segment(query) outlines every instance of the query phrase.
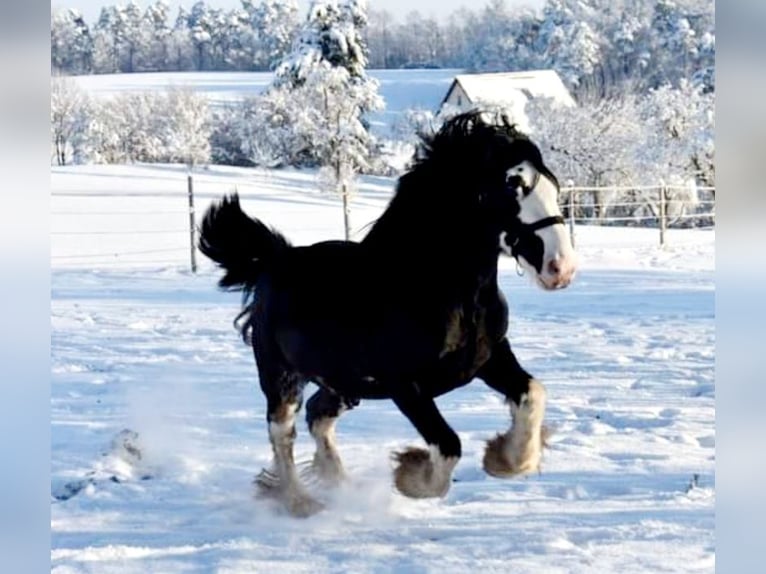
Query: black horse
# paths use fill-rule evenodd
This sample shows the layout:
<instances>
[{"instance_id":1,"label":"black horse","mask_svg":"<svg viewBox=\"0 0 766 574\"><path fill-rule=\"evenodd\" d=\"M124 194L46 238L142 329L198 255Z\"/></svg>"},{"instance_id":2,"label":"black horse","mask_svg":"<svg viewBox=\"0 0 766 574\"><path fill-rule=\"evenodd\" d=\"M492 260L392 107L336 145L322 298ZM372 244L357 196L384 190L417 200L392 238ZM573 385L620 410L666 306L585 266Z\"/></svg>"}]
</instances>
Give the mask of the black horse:
<instances>
[{"instance_id":1,"label":"black horse","mask_svg":"<svg viewBox=\"0 0 766 574\"><path fill-rule=\"evenodd\" d=\"M334 483L343 477L343 468L334 442L337 416L366 399L391 399L425 439L429 449L411 448L396 454L395 487L410 497L444 496L449 489L452 471L461 455L461 441L436 408L434 398L479 378L509 400L513 423L508 431L489 441L483 466L490 475L505 477L537 470L544 441L542 423L545 407L545 389L518 362L507 340L508 308L497 282L499 253L511 254L546 290L566 287L574 273L574 252L557 203L558 184L535 145L506 120L487 121L480 112L470 112L449 119L435 135L423 138L410 170L400 178L389 206L361 242L331 241L293 248L283 236L242 211L236 193L209 207L201 227L200 250L225 270L220 287L245 291L242 336L253 345L262 390L267 398L267 417L274 456L274 468L261 473L256 482L281 498L291 513L306 516L321 508L303 487L293 459L295 419L306 383L313 380L320 388L306 403L308 427L317 444L312 469L323 479Z\"/></svg>"}]
</instances>

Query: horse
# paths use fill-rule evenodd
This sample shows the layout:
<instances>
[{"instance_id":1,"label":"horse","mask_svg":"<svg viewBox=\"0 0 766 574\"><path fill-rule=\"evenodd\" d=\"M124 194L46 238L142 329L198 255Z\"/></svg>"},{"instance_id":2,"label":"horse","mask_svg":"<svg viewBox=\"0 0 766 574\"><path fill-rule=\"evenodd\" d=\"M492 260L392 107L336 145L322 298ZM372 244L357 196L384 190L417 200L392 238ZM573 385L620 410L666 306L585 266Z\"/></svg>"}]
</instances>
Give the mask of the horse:
<instances>
[{"instance_id":1,"label":"horse","mask_svg":"<svg viewBox=\"0 0 766 574\"><path fill-rule=\"evenodd\" d=\"M488 441L482 466L489 475L504 478L538 471L545 440L546 388L520 365L507 339L509 309L498 284L498 256L509 255L545 291L566 288L576 272L576 256L558 204L559 185L533 141L505 118L491 118L477 109L447 119L436 133L422 136L409 168L398 180L391 201L361 241L325 241L306 246L293 246L282 234L242 211L236 191L213 203L204 214L198 248L224 271L219 288L243 291L243 308L237 319L243 339L252 345L262 391L266 398L268 433L273 451L273 464L254 480L263 492L272 492L292 515L306 517L324 507L308 492L294 461L295 420L308 381L319 387L306 403L306 422L317 447L309 469L327 485L338 485L346 476L336 444L335 428L339 415L368 399L390 399L423 437L428 448L410 447L393 454L395 488L412 498L444 497L450 486L452 473L461 455L461 441L436 407L434 398L479 379L504 396L510 406L511 428Z\"/></svg>"}]
</instances>

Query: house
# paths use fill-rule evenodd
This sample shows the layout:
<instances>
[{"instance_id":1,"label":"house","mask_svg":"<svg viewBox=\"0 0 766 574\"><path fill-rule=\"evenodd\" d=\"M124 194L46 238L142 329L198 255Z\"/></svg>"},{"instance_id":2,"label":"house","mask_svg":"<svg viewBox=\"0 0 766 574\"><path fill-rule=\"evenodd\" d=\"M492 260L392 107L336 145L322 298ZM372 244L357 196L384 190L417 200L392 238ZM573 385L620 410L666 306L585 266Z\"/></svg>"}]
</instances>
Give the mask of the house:
<instances>
[{"instance_id":1,"label":"house","mask_svg":"<svg viewBox=\"0 0 766 574\"><path fill-rule=\"evenodd\" d=\"M453 106L461 110L466 110L480 105L501 106L507 110L515 121L522 126L528 125L524 109L528 100L538 97L548 97L565 106L575 106L576 103L557 73L553 70L535 70L531 71L456 75L439 107L439 112L446 106Z\"/></svg>"}]
</instances>

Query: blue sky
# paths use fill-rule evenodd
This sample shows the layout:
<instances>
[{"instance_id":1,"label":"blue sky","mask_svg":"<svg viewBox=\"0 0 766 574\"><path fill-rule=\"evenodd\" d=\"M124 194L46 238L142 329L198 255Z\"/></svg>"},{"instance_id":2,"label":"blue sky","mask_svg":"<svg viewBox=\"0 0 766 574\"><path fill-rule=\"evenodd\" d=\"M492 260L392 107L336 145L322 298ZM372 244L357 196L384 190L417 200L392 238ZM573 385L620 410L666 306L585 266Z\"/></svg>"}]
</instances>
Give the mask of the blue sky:
<instances>
[{"instance_id":1,"label":"blue sky","mask_svg":"<svg viewBox=\"0 0 766 574\"><path fill-rule=\"evenodd\" d=\"M377 9L385 9L392 13L399 21L403 21L405 15L415 8L424 16L446 17L460 7L465 6L475 9L486 4L486 0L420 0L416 3L411 0L368 0L368 6ZM60 7L77 8L84 16L87 23L95 22L103 6L118 4L127 4L129 0L51 0L51 7ZM230 9L241 5L239 0L205 0L208 6L225 8ZM197 0L165 0L171 7L172 20L174 20L178 5L191 7ZM507 6L522 5L538 7L542 5L544 0L506 0ZM136 0L141 7L151 4L154 0ZM308 6L310 0L298 0L304 8Z\"/></svg>"}]
</instances>

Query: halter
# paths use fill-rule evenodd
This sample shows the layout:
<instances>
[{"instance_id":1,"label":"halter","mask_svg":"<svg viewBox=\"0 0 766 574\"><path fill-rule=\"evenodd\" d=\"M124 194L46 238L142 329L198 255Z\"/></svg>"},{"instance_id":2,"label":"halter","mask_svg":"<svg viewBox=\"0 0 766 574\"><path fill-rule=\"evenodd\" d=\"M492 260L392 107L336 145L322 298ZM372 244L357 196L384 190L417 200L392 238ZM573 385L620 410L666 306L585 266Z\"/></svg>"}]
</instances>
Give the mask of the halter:
<instances>
[{"instance_id":1,"label":"halter","mask_svg":"<svg viewBox=\"0 0 766 574\"><path fill-rule=\"evenodd\" d=\"M512 255L516 258L518 255L517 247L520 241L523 236L530 236L537 230L557 224L565 225L565 220L562 216L558 215L544 218L529 224L521 223L513 241L510 246Z\"/></svg>"},{"instance_id":2,"label":"halter","mask_svg":"<svg viewBox=\"0 0 766 574\"><path fill-rule=\"evenodd\" d=\"M544 218L532 223L520 223L514 239L510 247L512 256L517 259L518 254L517 247L522 236L530 236L536 231L543 228L557 224L566 224L565 220L562 215L557 215ZM535 171L534 178L530 186L524 184L522 178L522 186L524 195L529 195L536 187L540 177L539 171Z\"/></svg>"}]
</instances>

